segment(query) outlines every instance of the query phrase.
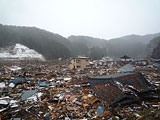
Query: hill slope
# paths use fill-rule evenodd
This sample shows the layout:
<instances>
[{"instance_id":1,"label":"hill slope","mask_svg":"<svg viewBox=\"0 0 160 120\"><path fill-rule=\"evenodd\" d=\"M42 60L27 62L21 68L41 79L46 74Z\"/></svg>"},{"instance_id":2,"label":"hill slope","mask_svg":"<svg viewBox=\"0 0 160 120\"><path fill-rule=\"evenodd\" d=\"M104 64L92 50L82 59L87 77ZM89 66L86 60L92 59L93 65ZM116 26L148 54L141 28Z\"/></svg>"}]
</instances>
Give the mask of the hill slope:
<instances>
[{"instance_id":1,"label":"hill slope","mask_svg":"<svg viewBox=\"0 0 160 120\"><path fill-rule=\"evenodd\" d=\"M15 44L15 45L4 48L1 48L0 51L0 58L6 60L6 59L9 60L18 60L16 59L21 60L38 60L45 61L45 58L40 54L34 50L30 49L23 45L19 44Z\"/></svg>"},{"instance_id":2,"label":"hill slope","mask_svg":"<svg viewBox=\"0 0 160 120\"><path fill-rule=\"evenodd\" d=\"M156 33L158 34L150 34L142 36L138 35L129 35L118 38L108 40L89 37L87 36L71 36L68 38L72 44L74 52L74 54L90 56L91 57L100 55L99 56L99 57L106 56L119 57L124 55L125 54L126 54L131 57L136 58L143 58L147 56L147 46L151 39L156 38L154 37L160 36L160 33Z\"/></svg>"},{"instance_id":3,"label":"hill slope","mask_svg":"<svg viewBox=\"0 0 160 120\"><path fill-rule=\"evenodd\" d=\"M102 57L107 55L107 50L106 50L108 47L108 41L104 39L95 38L87 36L72 36L74 35L68 37L68 38L72 44L72 47L73 55L77 56L76 55L88 56L94 59L98 59Z\"/></svg>"},{"instance_id":4,"label":"hill slope","mask_svg":"<svg viewBox=\"0 0 160 120\"><path fill-rule=\"evenodd\" d=\"M71 55L70 50L66 47L70 45L69 41L65 38L57 34L54 34L50 32L40 29L33 27L22 27L12 26L0 25L0 47L4 47L13 45L14 44L19 43L28 47L28 48L33 49L44 56L47 59L51 59L60 58L58 57L66 58L70 56Z\"/></svg>"},{"instance_id":5,"label":"hill slope","mask_svg":"<svg viewBox=\"0 0 160 120\"><path fill-rule=\"evenodd\" d=\"M47 59L56 59L60 57L63 58L67 58L71 56L78 56L78 55L91 57L91 58L95 59L99 59L104 56L118 57L122 56L126 54L131 57L134 58L143 58L147 56L149 51L151 51L152 50L148 50L148 44L150 40L156 37L160 36L160 33L154 34L150 34L142 36L138 35L129 35L118 38L108 40L96 38L85 36L73 36L68 37L68 39L61 36L60 35L49 32L48 31L33 27L21 27L13 26L1 25L0 23L0 47L5 48L3 47L10 46L11 46L17 43L19 43L27 47L36 51L41 54Z\"/></svg>"},{"instance_id":6,"label":"hill slope","mask_svg":"<svg viewBox=\"0 0 160 120\"><path fill-rule=\"evenodd\" d=\"M158 37L157 37L151 40L149 44L148 45L148 57L151 57L156 59L160 59L160 36Z\"/></svg>"}]
</instances>

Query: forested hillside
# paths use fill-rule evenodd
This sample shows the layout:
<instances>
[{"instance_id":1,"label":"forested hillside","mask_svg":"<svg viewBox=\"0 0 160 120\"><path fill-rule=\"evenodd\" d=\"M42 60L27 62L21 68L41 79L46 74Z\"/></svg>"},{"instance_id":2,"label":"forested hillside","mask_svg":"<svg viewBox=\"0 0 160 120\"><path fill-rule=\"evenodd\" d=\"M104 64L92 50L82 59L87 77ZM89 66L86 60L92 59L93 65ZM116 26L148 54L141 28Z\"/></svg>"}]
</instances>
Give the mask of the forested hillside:
<instances>
[{"instance_id":1,"label":"forested hillside","mask_svg":"<svg viewBox=\"0 0 160 120\"><path fill-rule=\"evenodd\" d=\"M160 37L155 37L157 38L152 39L149 44L148 47L148 57L151 57L156 59L160 59Z\"/></svg>"},{"instance_id":2,"label":"forested hillside","mask_svg":"<svg viewBox=\"0 0 160 120\"><path fill-rule=\"evenodd\" d=\"M160 36L160 33L144 35L145 36L135 35L129 35L118 38L108 40L96 38L85 36L75 36L73 35L67 38L66 38L62 36L48 31L33 27L25 27L13 26L1 25L0 23L0 47L4 48L5 47L14 45L17 43L19 43L26 46L31 49L33 49L44 56L48 60L60 58L68 58L72 56L76 57L77 56L87 56L94 59L101 59L103 56L118 57L122 56L126 54L131 57L134 58L144 58L148 56L152 56L153 57L157 56L157 49L159 53L159 46L160 43L156 43L159 45L155 46L154 41L158 41L157 40L153 40L153 43L152 41L154 38L159 40L159 38L155 38L159 36ZM153 50L153 55L152 53Z\"/></svg>"},{"instance_id":3,"label":"forested hillside","mask_svg":"<svg viewBox=\"0 0 160 120\"><path fill-rule=\"evenodd\" d=\"M150 34L142 36L138 35L129 35L118 38L108 40L95 38L86 36L71 36L68 38L72 44L74 53L74 55L83 55L88 56L95 59L98 59L104 56L118 57L122 56L126 54L131 57L134 58L143 58L147 57L148 53L147 48L148 43L154 38L158 36L160 36L160 33L156 33L158 34Z\"/></svg>"},{"instance_id":4,"label":"forested hillside","mask_svg":"<svg viewBox=\"0 0 160 120\"><path fill-rule=\"evenodd\" d=\"M37 51L38 52L42 54L48 59L52 59L59 58L59 57L66 58L71 56L71 54L70 50L66 47L70 45L69 41L65 38L57 34L54 34L50 32L40 29L33 27L22 27L12 26L0 25L0 47L4 47L9 46L14 44L19 43Z\"/></svg>"}]
</instances>

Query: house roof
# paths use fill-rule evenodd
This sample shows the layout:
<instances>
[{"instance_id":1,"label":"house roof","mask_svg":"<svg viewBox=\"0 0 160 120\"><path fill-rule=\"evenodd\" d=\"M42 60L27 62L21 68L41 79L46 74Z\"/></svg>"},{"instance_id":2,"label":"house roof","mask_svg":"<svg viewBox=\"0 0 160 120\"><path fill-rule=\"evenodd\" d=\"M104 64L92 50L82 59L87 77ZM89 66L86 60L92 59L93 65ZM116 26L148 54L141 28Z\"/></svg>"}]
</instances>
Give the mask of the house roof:
<instances>
[{"instance_id":1,"label":"house roof","mask_svg":"<svg viewBox=\"0 0 160 120\"><path fill-rule=\"evenodd\" d=\"M41 82L40 81L39 86L43 87L47 86L51 86L51 83Z\"/></svg>"},{"instance_id":2,"label":"house roof","mask_svg":"<svg viewBox=\"0 0 160 120\"><path fill-rule=\"evenodd\" d=\"M27 90L29 91L24 91L22 95L21 96L21 100L23 101L35 94L37 91L38 90Z\"/></svg>"},{"instance_id":3,"label":"house roof","mask_svg":"<svg viewBox=\"0 0 160 120\"><path fill-rule=\"evenodd\" d=\"M125 65L117 70L120 72L133 72L134 70L133 66L129 64L128 64L126 65Z\"/></svg>"},{"instance_id":4,"label":"house roof","mask_svg":"<svg viewBox=\"0 0 160 120\"><path fill-rule=\"evenodd\" d=\"M92 78L90 78L90 80L101 79L108 79L122 77L127 75L136 74L134 73L118 73L110 75L99 76Z\"/></svg>"},{"instance_id":5,"label":"house roof","mask_svg":"<svg viewBox=\"0 0 160 120\"><path fill-rule=\"evenodd\" d=\"M11 83L17 84L22 82L23 80L24 79L20 77L18 78L17 78L9 80Z\"/></svg>"},{"instance_id":6,"label":"house roof","mask_svg":"<svg viewBox=\"0 0 160 120\"><path fill-rule=\"evenodd\" d=\"M74 58L70 58L73 59L91 59L88 57L72 57Z\"/></svg>"},{"instance_id":7,"label":"house roof","mask_svg":"<svg viewBox=\"0 0 160 120\"><path fill-rule=\"evenodd\" d=\"M126 55L125 55L120 58L122 59L129 59L131 58Z\"/></svg>"},{"instance_id":8,"label":"house roof","mask_svg":"<svg viewBox=\"0 0 160 120\"><path fill-rule=\"evenodd\" d=\"M98 76L93 78L89 78L88 80L92 88L95 92L98 97L107 101L107 103L111 104L116 101L116 100L120 98L124 98L126 95L126 93L133 92L127 87L132 87L138 91L144 91L149 89L150 88L149 85L150 85L148 81L144 78L144 76L140 73L132 72L134 73L119 73L111 75L103 76Z\"/></svg>"}]
</instances>

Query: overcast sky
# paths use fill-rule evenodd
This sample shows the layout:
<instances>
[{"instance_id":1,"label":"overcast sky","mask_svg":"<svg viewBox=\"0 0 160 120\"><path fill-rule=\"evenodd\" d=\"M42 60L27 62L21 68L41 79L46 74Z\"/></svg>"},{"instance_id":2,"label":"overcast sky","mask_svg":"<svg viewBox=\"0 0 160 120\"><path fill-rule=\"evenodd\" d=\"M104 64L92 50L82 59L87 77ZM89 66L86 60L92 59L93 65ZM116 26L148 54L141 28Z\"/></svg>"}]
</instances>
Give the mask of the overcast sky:
<instances>
[{"instance_id":1,"label":"overcast sky","mask_svg":"<svg viewBox=\"0 0 160 120\"><path fill-rule=\"evenodd\" d=\"M65 37L72 35L83 35L95 37L108 39L118 37L125 35L134 34L138 34L142 35L152 33L156 33L160 32L160 0L0 0L0 23L3 24L12 25L29 26L33 26L48 30L52 32L57 33Z\"/></svg>"}]
</instances>

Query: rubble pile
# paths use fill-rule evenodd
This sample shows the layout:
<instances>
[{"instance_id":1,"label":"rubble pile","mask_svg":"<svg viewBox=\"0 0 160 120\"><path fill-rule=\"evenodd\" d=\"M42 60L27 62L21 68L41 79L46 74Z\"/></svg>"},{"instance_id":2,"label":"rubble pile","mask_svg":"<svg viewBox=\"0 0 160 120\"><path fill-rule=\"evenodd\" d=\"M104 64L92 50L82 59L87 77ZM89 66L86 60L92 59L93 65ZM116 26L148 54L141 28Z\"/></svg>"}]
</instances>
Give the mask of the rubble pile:
<instances>
[{"instance_id":1,"label":"rubble pile","mask_svg":"<svg viewBox=\"0 0 160 120\"><path fill-rule=\"evenodd\" d=\"M146 71L150 68L145 65L142 66L134 64L135 69L125 71L121 68L124 63L116 62L109 62L105 64L99 64L99 61L93 61L91 67L83 70L70 70L68 67L68 63L63 61L64 62L57 62L46 62L39 64L23 63L3 64L0 70L0 119L3 120L22 120L20 119L26 120L30 119L41 120L81 120L98 120L107 119L111 120L126 119L139 119L137 120L146 119L149 115L151 118L160 118L159 106L160 108L160 98L159 77L160 73L156 68L152 67L153 71ZM124 72L119 74L119 69Z\"/></svg>"}]
</instances>

